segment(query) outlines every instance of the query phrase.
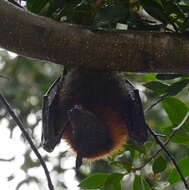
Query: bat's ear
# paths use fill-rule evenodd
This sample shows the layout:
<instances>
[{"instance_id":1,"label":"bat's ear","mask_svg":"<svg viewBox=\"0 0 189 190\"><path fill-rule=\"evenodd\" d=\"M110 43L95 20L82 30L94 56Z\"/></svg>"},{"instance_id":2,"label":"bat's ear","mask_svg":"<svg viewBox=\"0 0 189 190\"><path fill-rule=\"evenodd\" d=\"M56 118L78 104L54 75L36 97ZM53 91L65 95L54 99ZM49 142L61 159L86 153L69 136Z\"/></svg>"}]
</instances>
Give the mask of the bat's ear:
<instances>
[{"instance_id":1,"label":"bat's ear","mask_svg":"<svg viewBox=\"0 0 189 190\"><path fill-rule=\"evenodd\" d=\"M139 95L139 91L127 80L126 79L125 83L128 93L128 105L127 117L130 118L126 120L128 120L128 129L129 137L132 139L140 145L144 144L148 137L148 127L145 121L144 114L144 113L141 100Z\"/></svg>"},{"instance_id":2,"label":"bat's ear","mask_svg":"<svg viewBox=\"0 0 189 190\"><path fill-rule=\"evenodd\" d=\"M49 152L52 152L56 145L60 142L60 138L56 136L55 131L54 124L55 126L55 117L56 119L55 113L56 115L55 110L57 102L56 100L57 98L58 91L60 87L61 82L62 84L63 77L59 77L52 85L48 90L44 96L43 99L42 118L42 144L44 149Z\"/></svg>"}]
</instances>

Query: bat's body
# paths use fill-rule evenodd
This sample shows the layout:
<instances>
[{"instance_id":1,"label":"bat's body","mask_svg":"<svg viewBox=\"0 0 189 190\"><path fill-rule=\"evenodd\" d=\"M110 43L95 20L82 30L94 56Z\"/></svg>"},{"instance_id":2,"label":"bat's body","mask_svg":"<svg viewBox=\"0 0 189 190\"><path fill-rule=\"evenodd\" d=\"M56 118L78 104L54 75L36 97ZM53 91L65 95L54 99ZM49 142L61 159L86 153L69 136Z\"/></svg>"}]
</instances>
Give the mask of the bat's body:
<instances>
[{"instance_id":1,"label":"bat's body","mask_svg":"<svg viewBox=\"0 0 189 190\"><path fill-rule=\"evenodd\" d=\"M62 137L70 144L72 148L77 154L76 168L80 166L82 162L82 158L93 159L103 157L113 152L121 147L130 137L140 144L143 144L147 137L147 128L144 119L143 111L137 90L129 83L124 81L122 77L118 73L77 68L72 68L64 77L64 79L59 79L59 82L48 93L48 109L48 113L43 110L43 119L46 118L45 126L43 124L43 130L48 130L52 131L53 137L49 138L46 132L44 132L44 148L47 150L53 149L55 145L59 142L61 137Z\"/></svg>"}]
</instances>

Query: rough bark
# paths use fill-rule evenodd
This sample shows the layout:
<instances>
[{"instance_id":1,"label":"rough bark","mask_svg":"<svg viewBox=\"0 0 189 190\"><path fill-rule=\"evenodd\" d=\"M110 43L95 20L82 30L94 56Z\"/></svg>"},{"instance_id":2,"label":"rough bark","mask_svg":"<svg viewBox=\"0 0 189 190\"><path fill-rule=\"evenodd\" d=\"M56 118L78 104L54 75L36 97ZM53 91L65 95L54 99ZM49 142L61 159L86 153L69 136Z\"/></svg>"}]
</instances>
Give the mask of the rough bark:
<instances>
[{"instance_id":1,"label":"rough bark","mask_svg":"<svg viewBox=\"0 0 189 190\"><path fill-rule=\"evenodd\" d=\"M38 16L18 8L3 0L0 0L0 45L1 47L19 54L33 58L61 64L69 64L101 69L116 70L135 72L148 72L171 73L189 73L189 36L182 34L176 34L152 32L130 31L92 31L83 27L71 24L57 22L47 18Z\"/></svg>"}]
</instances>

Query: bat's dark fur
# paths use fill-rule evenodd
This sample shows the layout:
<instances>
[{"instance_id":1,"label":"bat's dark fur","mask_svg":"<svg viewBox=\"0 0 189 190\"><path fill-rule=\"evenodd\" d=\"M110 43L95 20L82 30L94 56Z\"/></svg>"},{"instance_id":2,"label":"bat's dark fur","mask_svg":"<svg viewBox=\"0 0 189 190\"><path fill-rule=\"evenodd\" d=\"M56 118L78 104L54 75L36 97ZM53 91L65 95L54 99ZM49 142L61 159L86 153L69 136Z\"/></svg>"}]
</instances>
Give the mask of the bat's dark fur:
<instances>
[{"instance_id":1,"label":"bat's dark fur","mask_svg":"<svg viewBox=\"0 0 189 190\"><path fill-rule=\"evenodd\" d=\"M144 118L142 106L138 92L128 81L124 81L122 77L116 72L111 72L92 70L80 68L71 68L64 77L58 80L53 87L49 90L47 94L43 111L43 140L44 148L48 151L52 151L62 136L70 144L72 148L77 154L76 167L78 168L82 163L82 158L93 159L99 158L111 153L119 148L130 138L143 145L147 138L147 127Z\"/></svg>"}]
</instances>

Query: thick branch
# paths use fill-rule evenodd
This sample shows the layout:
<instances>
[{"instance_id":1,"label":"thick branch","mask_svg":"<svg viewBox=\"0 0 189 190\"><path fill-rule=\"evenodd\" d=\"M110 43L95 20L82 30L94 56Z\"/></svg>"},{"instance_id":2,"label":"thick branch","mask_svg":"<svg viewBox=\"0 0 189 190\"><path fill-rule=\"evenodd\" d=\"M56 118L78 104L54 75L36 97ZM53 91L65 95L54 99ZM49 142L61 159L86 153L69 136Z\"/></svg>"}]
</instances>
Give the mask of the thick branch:
<instances>
[{"instance_id":1,"label":"thick branch","mask_svg":"<svg viewBox=\"0 0 189 190\"><path fill-rule=\"evenodd\" d=\"M60 64L71 64L102 69L117 70L136 72L149 72L172 73L189 73L189 37L185 35L166 33L127 31L91 31L82 27L65 23L59 23L47 18L37 16L15 7L9 3L5 2L4 0L0 0L0 46L8 50L10 50L22 55L42 60L53 62Z\"/></svg>"}]
</instances>

